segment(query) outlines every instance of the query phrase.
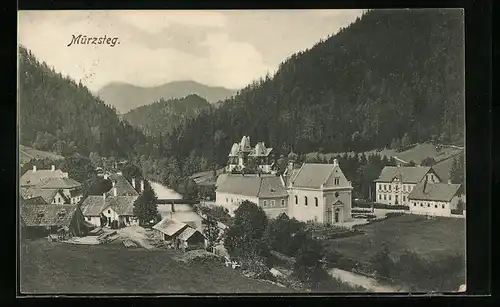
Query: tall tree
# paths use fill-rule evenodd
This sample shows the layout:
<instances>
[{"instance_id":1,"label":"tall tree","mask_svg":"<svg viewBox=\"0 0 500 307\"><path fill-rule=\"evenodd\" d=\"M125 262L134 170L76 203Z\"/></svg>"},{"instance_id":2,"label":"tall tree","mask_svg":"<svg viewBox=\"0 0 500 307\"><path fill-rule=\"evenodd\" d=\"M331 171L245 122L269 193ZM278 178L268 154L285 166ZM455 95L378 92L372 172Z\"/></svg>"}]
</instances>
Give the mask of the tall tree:
<instances>
[{"instance_id":1,"label":"tall tree","mask_svg":"<svg viewBox=\"0 0 500 307\"><path fill-rule=\"evenodd\" d=\"M138 218L140 225L144 225L153 222L157 222L158 216L159 214L157 206L157 197L155 192L149 183L146 179L144 182L144 190L135 201L133 211L134 215Z\"/></svg>"}]
</instances>

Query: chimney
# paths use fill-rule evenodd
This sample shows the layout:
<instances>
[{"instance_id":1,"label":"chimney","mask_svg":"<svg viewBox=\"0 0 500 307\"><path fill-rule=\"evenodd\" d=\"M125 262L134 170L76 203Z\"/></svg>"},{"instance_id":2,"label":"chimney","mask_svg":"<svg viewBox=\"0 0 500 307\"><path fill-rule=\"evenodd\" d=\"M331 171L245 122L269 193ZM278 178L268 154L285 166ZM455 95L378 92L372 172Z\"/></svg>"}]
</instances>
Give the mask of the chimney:
<instances>
[{"instance_id":1,"label":"chimney","mask_svg":"<svg viewBox=\"0 0 500 307\"><path fill-rule=\"evenodd\" d=\"M334 167L339 166L338 161L337 159L334 159L333 163Z\"/></svg>"},{"instance_id":2,"label":"chimney","mask_svg":"<svg viewBox=\"0 0 500 307\"><path fill-rule=\"evenodd\" d=\"M140 185L140 192L142 193L144 190L144 180L141 180Z\"/></svg>"},{"instance_id":3,"label":"chimney","mask_svg":"<svg viewBox=\"0 0 500 307\"><path fill-rule=\"evenodd\" d=\"M33 167L33 172L36 172L37 169L35 165Z\"/></svg>"},{"instance_id":4,"label":"chimney","mask_svg":"<svg viewBox=\"0 0 500 307\"><path fill-rule=\"evenodd\" d=\"M116 183L115 180L112 180L112 187L114 188Z\"/></svg>"},{"instance_id":5,"label":"chimney","mask_svg":"<svg viewBox=\"0 0 500 307\"><path fill-rule=\"evenodd\" d=\"M103 193L103 203L105 203L106 199L106 193Z\"/></svg>"},{"instance_id":6,"label":"chimney","mask_svg":"<svg viewBox=\"0 0 500 307\"><path fill-rule=\"evenodd\" d=\"M51 167L51 171L55 171L55 165L52 165Z\"/></svg>"},{"instance_id":7,"label":"chimney","mask_svg":"<svg viewBox=\"0 0 500 307\"><path fill-rule=\"evenodd\" d=\"M131 183L134 189L136 188L135 178L132 178L131 181Z\"/></svg>"},{"instance_id":8,"label":"chimney","mask_svg":"<svg viewBox=\"0 0 500 307\"><path fill-rule=\"evenodd\" d=\"M114 187L113 190L113 194L116 198L117 194L117 187Z\"/></svg>"}]
</instances>

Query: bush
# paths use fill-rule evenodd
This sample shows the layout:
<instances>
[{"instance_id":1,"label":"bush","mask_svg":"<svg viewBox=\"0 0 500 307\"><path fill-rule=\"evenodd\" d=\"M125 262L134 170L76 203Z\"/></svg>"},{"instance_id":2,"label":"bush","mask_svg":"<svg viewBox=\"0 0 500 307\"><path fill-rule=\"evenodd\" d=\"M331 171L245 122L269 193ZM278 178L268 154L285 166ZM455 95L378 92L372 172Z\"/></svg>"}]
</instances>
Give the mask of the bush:
<instances>
[{"instance_id":1,"label":"bush","mask_svg":"<svg viewBox=\"0 0 500 307\"><path fill-rule=\"evenodd\" d=\"M386 213L385 217L388 218L400 216L404 215L406 213L400 212L390 212Z\"/></svg>"},{"instance_id":2,"label":"bush","mask_svg":"<svg viewBox=\"0 0 500 307\"><path fill-rule=\"evenodd\" d=\"M365 200L358 200L353 202L353 208L372 208L372 206L376 209L400 210L409 210L409 206L397 205L389 205L380 203L364 201Z\"/></svg>"}]
</instances>

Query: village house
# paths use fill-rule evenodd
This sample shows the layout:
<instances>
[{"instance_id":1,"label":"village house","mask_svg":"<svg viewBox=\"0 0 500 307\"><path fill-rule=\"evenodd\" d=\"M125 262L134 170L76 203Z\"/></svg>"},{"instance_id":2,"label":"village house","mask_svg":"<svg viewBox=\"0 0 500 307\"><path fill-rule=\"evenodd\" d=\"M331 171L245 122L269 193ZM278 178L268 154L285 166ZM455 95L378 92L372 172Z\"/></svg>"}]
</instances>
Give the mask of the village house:
<instances>
[{"instance_id":1,"label":"village house","mask_svg":"<svg viewBox=\"0 0 500 307\"><path fill-rule=\"evenodd\" d=\"M351 182L347 180L340 167L336 158L333 164L320 164L304 163L299 169L295 169L294 161L290 160L288 167L284 174L284 180L288 193L288 215L292 218L305 222L312 221L329 225L334 224L341 224L349 220L351 216L352 192L352 187Z\"/></svg>"},{"instance_id":2,"label":"village house","mask_svg":"<svg viewBox=\"0 0 500 307\"><path fill-rule=\"evenodd\" d=\"M421 182L424 178L433 183L438 183L442 181L431 167L425 167L417 166L411 167L385 166L381 172L379 179L375 180L376 186L376 202L389 205L409 206L410 202L409 195L417 184Z\"/></svg>"},{"instance_id":3,"label":"village house","mask_svg":"<svg viewBox=\"0 0 500 307\"><path fill-rule=\"evenodd\" d=\"M78 204L82 198L82 184L68 177L68 174L56 169L53 165L51 170L37 170L35 165L32 171L28 171L22 176L20 181L21 187L21 196L26 199L37 197L41 197L49 204Z\"/></svg>"},{"instance_id":4,"label":"village house","mask_svg":"<svg viewBox=\"0 0 500 307\"><path fill-rule=\"evenodd\" d=\"M249 165L249 160L253 160L253 161L259 170L265 173L271 173L273 164L272 162L271 155L273 148L266 148L264 142L260 142L255 145L255 147L251 147L250 138L247 136L243 136L240 143L234 143L230 151L229 156L228 164L226 168L226 172L232 172L233 170L240 171Z\"/></svg>"},{"instance_id":5,"label":"village house","mask_svg":"<svg viewBox=\"0 0 500 307\"><path fill-rule=\"evenodd\" d=\"M56 234L61 238L66 238L74 236L82 236L86 234L89 226L85 223L83 215L78 205L74 204L66 205L68 204L47 204L41 197L37 197L28 200L20 199L21 236L27 238L43 237L47 235Z\"/></svg>"},{"instance_id":6,"label":"village house","mask_svg":"<svg viewBox=\"0 0 500 307\"><path fill-rule=\"evenodd\" d=\"M261 207L269 218L273 218L284 212L287 213L288 201L288 195L281 176L271 175L254 175L232 174L226 174L219 176L217 181L216 198L216 204L226 207L231 206L235 208L245 200L252 202Z\"/></svg>"},{"instance_id":7,"label":"village house","mask_svg":"<svg viewBox=\"0 0 500 307\"><path fill-rule=\"evenodd\" d=\"M168 217L164 217L160 222L153 226L154 233L155 237L161 240L170 245L172 245L178 248L189 248L195 246L203 248L206 244L206 240L202 232L192 227L185 223L180 222L173 220Z\"/></svg>"},{"instance_id":8,"label":"village house","mask_svg":"<svg viewBox=\"0 0 500 307\"><path fill-rule=\"evenodd\" d=\"M203 218L197 213L194 210L189 204L158 204L158 210L162 218L173 221L177 223L182 223L186 224L191 227L200 231L203 231Z\"/></svg>"},{"instance_id":9,"label":"village house","mask_svg":"<svg viewBox=\"0 0 500 307\"><path fill-rule=\"evenodd\" d=\"M456 215L466 215L463 211L466 208L459 208L459 202L462 193L460 184L454 184L430 182L426 177L424 180L415 186L409 196L410 204L409 208L412 214L417 214L435 216L443 216L448 217Z\"/></svg>"}]
</instances>

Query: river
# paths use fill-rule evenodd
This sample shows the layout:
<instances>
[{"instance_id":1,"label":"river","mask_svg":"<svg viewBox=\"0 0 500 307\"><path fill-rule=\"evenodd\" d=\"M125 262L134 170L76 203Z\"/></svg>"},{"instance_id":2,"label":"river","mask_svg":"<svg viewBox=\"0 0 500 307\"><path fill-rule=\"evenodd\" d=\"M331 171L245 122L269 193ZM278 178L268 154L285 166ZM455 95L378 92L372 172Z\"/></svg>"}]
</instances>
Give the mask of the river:
<instances>
[{"instance_id":1,"label":"river","mask_svg":"<svg viewBox=\"0 0 500 307\"><path fill-rule=\"evenodd\" d=\"M161 184L156 182L150 181L150 184L152 188L155 192L158 198L161 199L183 199L182 195L171 189Z\"/></svg>"}]
</instances>

